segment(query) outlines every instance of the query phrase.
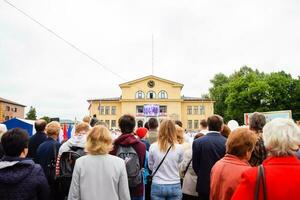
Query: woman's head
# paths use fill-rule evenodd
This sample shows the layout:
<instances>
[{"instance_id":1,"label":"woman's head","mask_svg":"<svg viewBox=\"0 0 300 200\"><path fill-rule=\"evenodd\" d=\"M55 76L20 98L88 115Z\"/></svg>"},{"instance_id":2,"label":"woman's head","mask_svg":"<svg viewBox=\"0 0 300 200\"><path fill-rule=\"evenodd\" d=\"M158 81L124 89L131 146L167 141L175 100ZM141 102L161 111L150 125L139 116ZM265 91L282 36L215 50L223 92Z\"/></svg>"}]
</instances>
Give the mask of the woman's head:
<instances>
[{"instance_id":1,"label":"woman's head","mask_svg":"<svg viewBox=\"0 0 300 200\"><path fill-rule=\"evenodd\" d=\"M225 123L223 126L222 132L221 130L221 134L225 137L228 138L229 134L230 136L231 130Z\"/></svg>"},{"instance_id":2,"label":"woman's head","mask_svg":"<svg viewBox=\"0 0 300 200\"><path fill-rule=\"evenodd\" d=\"M300 141L300 130L298 126L290 119L285 119L277 118L279 119L274 119L266 124L263 129L263 138L265 146L271 156L286 156L295 154L298 149L299 149Z\"/></svg>"},{"instance_id":3,"label":"woman's head","mask_svg":"<svg viewBox=\"0 0 300 200\"><path fill-rule=\"evenodd\" d=\"M47 124L46 128L46 132L49 137L56 137L54 138L58 137L59 133L61 129L60 123L55 121L50 122L49 124Z\"/></svg>"},{"instance_id":4,"label":"woman's head","mask_svg":"<svg viewBox=\"0 0 300 200\"><path fill-rule=\"evenodd\" d=\"M231 132L231 133L228 138L226 144L226 153L229 154L239 157L241 159L245 159L249 160L252 152L256 143L257 137L254 132L250 130L247 128L238 128Z\"/></svg>"},{"instance_id":5,"label":"woman's head","mask_svg":"<svg viewBox=\"0 0 300 200\"><path fill-rule=\"evenodd\" d=\"M176 130L177 137L177 141L179 144L183 144L184 142L184 129L180 127L180 126L176 124L175 126Z\"/></svg>"},{"instance_id":6,"label":"woman's head","mask_svg":"<svg viewBox=\"0 0 300 200\"><path fill-rule=\"evenodd\" d=\"M101 155L108 154L112 149L112 139L111 135L109 131L105 126L97 125L92 128L88 134L87 139L86 145L86 149L89 154L96 155Z\"/></svg>"},{"instance_id":7,"label":"woman's head","mask_svg":"<svg viewBox=\"0 0 300 200\"><path fill-rule=\"evenodd\" d=\"M177 135L176 131L175 124L173 121L168 119L169 120L164 120L160 125L158 136L158 145L160 150L164 152L167 151L168 146L171 145L173 148L177 142Z\"/></svg>"},{"instance_id":8,"label":"woman's head","mask_svg":"<svg viewBox=\"0 0 300 200\"><path fill-rule=\"evenodd\" d=\"M14 128L4 133L1 139L1 143L6 156L17 157L24 157L27 155L28 149L29 137L26 131L22 129L18 128Z\"/></svg>"},{"instance_id":9,"label":"woman's head","mask_svg":"<svg viewBox=\"0 0 300 200\"><path fill-rule=\"evenodd\" d=\"M76 126L75 131L75 135L81 134L85 134L89 131L90 127L88 123L84 122L82 122L77 125Z\"/></svg>"}]
</instances>

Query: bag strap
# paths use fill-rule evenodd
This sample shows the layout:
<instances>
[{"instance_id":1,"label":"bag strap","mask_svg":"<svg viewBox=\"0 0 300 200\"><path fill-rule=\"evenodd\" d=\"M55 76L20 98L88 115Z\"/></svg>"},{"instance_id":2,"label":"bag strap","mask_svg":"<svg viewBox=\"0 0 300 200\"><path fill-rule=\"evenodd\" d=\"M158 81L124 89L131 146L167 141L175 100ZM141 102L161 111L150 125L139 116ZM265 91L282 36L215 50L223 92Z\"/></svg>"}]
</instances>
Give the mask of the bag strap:
<instances>
[{"instance_id":1,"label":"bag strap","mask_svg":"<svg viewBox=\"0 0 300 200\"><path fill-rule=\"evenodd\" d=\"M184 178L186 174L190 165L192 161L192 159L191 159L188 164L183 174L183 176Z\"/></svg>"},{"instance_id":2,"label":"bag strap","mask_svg":"<svg viewBox=\"0 0 300 200\"><path fill-rule=\"evenodd\" d=\"M256 180L255 193L255 200L258 200L259 198L260 183L262 179L263 195L263 199L266 200L267 200L266 182L265 174L263 165L259 165L258 167L258 171Z\"/></svg>"},{"instance_id":3,"label":"bag strap","mask_svg":"<svg viewBox=\"0 0 300 200\"><path fill-rule=\"evenodd\" d=\"M56 146L56 142L53 142L53 146L54 158L55 163L56 162L57 152Z\"/></svg>"},{"instance_id":4,"label":"bag strap","mask_svg":"<svg viewBox=\"0 0 300 200\"><path fill-rule=\"evenodd\" d=\"M158 166L154 172L151 176L153 177L156 173L165 159L170 150L172 146L172 144L168 149L162 160L160 162Z\"/></svg>"}]
</instances>

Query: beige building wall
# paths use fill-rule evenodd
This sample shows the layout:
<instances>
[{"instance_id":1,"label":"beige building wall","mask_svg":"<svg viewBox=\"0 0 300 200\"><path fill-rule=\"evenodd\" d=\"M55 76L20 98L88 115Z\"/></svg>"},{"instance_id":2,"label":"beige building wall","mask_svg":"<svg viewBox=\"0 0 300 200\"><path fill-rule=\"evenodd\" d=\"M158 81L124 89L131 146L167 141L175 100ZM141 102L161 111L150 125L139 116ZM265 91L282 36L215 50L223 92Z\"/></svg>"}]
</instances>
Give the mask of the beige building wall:
<instances>
[{"instance_id":1,"label":"beige building wall","mask_svg":"<svg viewBox=\"0 0 300 200\"><path fill-rule=\"evenodd\" d=\"M1 116L0 121L3 121L14 118L19 118L24 119L24 109L25 107L17 105L4 102L0 102L0 107L1 111L0 112Z\"/></svg>"}]
</instances>

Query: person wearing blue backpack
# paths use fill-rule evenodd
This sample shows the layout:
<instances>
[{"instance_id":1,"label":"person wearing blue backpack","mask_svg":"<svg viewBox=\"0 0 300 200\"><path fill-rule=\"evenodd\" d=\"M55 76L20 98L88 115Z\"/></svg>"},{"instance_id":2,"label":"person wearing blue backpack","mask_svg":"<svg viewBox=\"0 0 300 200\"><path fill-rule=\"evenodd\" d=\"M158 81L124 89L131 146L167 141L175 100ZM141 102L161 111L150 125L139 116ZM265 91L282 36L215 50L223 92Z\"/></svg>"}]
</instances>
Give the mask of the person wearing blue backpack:
<instances>
[{"instance_id":1,"label":"person wearing blue backpack","mask_svg":"<svg viewBox=\"0 0 300 200\"><path fill-rule=\"evenodd\" d=\"M125 161L130 193L131 200L142 200L144 195L144 187L142 171L143 171L146 152L146 148L145 144L134 136L134 129L136 125L135 118L130 115L123 115L118 121L119 129L120 127L122 134L114 142L113 150L109 154L115 155L121 158Z\"/></svg>"}]
</instances>

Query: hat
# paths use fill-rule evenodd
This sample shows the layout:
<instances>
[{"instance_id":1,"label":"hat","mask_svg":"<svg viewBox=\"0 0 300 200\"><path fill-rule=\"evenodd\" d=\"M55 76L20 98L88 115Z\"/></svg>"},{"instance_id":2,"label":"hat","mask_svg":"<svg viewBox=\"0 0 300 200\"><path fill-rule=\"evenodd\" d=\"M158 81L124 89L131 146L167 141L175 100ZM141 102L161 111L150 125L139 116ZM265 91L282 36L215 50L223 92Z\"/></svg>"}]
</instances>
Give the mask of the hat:
<instances>
[{"instance_id":1,"label":"hat","mask_svg":"<svg viewBox=\"0 0 300 200\"><path fill-rule=\"evenodd\" d=\"M141 127L136 130L136 134L140 139L144 138L148 131L146 128L142 127Z\"/></svg>"}]
</instances>

